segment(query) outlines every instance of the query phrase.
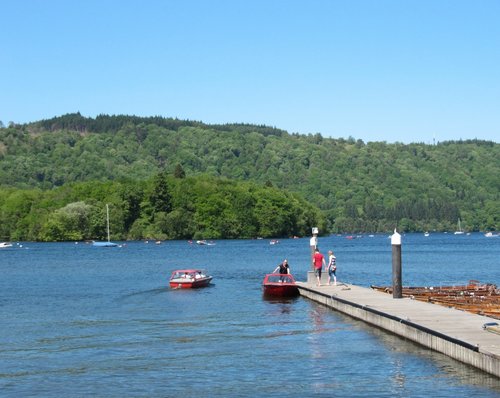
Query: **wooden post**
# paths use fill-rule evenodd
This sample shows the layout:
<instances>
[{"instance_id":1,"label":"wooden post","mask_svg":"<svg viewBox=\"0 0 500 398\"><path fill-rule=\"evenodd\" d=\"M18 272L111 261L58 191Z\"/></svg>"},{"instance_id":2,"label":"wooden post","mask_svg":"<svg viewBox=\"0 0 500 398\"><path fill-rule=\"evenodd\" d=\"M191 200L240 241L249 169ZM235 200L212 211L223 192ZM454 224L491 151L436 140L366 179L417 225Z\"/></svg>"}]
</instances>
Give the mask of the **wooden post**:
<instances>
[{"instance_id":1,"label":"wooden post","mask_svg":"<svg viewBox=\"0 0 500 398\"><path fill-rule=\"evenodd\" d=\"M402 267L401 244L401 236L395 229L394 233L391 237L392 253L392 278L393 298L402 298Z\"/></svg>"}]
</instances>

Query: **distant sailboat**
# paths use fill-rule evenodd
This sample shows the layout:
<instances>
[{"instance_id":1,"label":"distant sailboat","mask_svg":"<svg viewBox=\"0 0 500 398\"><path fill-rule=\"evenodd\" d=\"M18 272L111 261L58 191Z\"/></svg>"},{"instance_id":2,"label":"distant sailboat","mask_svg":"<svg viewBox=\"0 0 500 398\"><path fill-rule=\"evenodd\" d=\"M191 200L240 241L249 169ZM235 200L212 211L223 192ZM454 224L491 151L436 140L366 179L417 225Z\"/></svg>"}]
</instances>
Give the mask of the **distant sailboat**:
<instances>
[{"instance_id":1,"label":"distant sailboat","mask_svg":"<svg viewBox=\"0 0 500 398\"><path fill-rule=\"evenodd\" d=\"M107 241L105 242L97 242L95 241L93 242L93 246L100 247L114 247L118 246L118 244L110 241L110 236L109 217L109 208L108 204L106 204L106 208L107 226Z\"/></svg>"},{"instance_id":2,"label":"distant sailboat","mask_svg":"<svg viewBox=\"0 0 500 398\"><path fill-rule=\"evenodd\" d=\"M454 232L455 235L459 235L464 234L464 232L461 227L461 221L462 220L458 219L458 230Z\"/></svg>"}]
</instances>

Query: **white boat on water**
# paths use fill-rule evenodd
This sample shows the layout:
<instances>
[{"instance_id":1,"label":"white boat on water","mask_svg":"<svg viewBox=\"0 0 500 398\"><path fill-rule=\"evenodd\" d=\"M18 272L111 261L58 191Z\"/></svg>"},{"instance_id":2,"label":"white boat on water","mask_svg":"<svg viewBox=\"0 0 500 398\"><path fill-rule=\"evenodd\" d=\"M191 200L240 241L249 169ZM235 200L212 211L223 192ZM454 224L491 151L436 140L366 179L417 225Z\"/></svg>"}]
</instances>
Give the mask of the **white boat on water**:
<instances>
[{"instance_id":1,"label":"white boat on water","mask_svg":"<svg viewBox=\"0 0 500 398\"><path fill-rule=\"evenodd\" d=\"M216 244L212 241L201 240L197 240L196 243L196 244L201 245L203 245L212 246Z\"/></svg>"},{"instance_id":2,"label":"white boat on water","mask_svg":"<svg viewBox=\"0 0 500 398\"><path fill-rule=\"evenodd\" d=\"M8 248L13 246L12 243L8 242L0 242L0 248Z\"/></svg>"},{"instance_id":3,"label":"white boat on water","mask_svg":"<svg viewBox=\"0 0 500 398\"><path fill-rule=\"evenodd\" d=\"M458 230L453 233L456 235L460 235L464 234L464 232L461 227L461 221L462 220L458 219Z\"/></svg>"}]
</instances>

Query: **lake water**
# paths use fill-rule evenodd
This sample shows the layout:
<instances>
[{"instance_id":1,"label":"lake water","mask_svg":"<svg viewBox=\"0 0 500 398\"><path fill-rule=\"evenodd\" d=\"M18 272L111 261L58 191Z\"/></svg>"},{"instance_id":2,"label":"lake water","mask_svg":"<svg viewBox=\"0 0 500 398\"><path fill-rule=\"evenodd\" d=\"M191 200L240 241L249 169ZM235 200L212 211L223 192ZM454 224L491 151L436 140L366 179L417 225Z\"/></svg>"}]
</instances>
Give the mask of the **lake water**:
<instances>
[{"instance_id":1,"label":"lake water","mask_svg":"<svg viewBox=\"0 0 500 398\"><path fill-rule=\"evenodd\" d=\"M282 239L279 244L270 245L268 240L217 241L215 246L200 246L183 241L164 242L160 245L132 242L117 248L98 248L82 243L25 243L0 251L0 397L81 397L85 396L116 397L224 396L237 397L273 396L302 397L312 396L359 397L453 397L457 396L500 397L500 380L482 372L303 298L284 301L269 301L262 298L261 283L265 275L286 257L296 278L305 281L309 263L309 239ZM465 283L471 279L500 285L500 238L486 238L481 234L459 236L435 233L426 238L421 234L404 235L402 249L404 285L436 285L444 283ZM339 280L363 286L391 284L391 244L386 234L349 240L339 236L321 237L318 244L324 253L331 248L337 256ZM175 268L205 267L214 278L210 287L194 290L176 290L168 288L168 277Z\"/></svg>"}]
</instances>

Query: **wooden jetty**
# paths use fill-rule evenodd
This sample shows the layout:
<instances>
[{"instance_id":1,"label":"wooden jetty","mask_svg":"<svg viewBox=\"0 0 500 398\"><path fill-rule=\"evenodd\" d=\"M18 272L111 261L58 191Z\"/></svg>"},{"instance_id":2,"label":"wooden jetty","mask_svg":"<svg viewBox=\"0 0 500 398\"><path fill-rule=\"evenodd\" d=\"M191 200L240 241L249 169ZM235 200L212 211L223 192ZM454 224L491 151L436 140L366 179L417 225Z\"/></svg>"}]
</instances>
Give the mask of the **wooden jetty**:
<instances>
[{"instance_id":1,"label":"wooden jetty","mask_svg":"<svg viewBox=\"0 0 500 398\"><path fill-rule=\"evenodd\" d=\"M389 294L372 289L349 284L340 283L336 286L316 286L314 276L308 275L308 282L297 282L300 294L305 297L325 305L336 310L442 353L462 362L473 366L495 376L500 377L500 337L497 326L500 322L495 318L471 313L406 297L395 299Z\"/></svg>"}]
</instances>

